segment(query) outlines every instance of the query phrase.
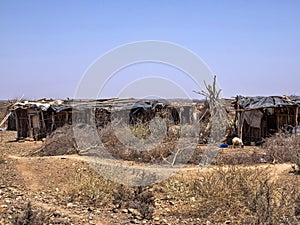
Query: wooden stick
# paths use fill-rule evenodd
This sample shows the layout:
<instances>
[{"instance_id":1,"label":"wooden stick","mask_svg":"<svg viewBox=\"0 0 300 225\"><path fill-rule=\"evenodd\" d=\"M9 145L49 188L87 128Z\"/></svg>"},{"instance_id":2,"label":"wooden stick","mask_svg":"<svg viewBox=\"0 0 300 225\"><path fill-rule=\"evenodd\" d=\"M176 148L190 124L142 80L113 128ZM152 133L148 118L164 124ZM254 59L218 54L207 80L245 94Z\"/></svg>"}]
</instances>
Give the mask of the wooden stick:
<instances>
[{"instance_id":1,"label":"wooden stick","mask_svg":"<svg viewBox=\"0 0 300 225\"><path fill-rule=\"evenodd\" d=\"M6 122L9 117L10 113L8 113L3 119L0 124L0 127Z\"/></svg>"},{"instance_id":2,"label":"wooden stick","mask_svg":"<svg viewBox=\"0 0 300 225\"><path fill-rule=\"evenodd\" d=\"M296 110L296 111L295 115L296 113L295 118L295 136L297 134L298 120L299 108L297 105Z\"/></svg>"}]
</instances>

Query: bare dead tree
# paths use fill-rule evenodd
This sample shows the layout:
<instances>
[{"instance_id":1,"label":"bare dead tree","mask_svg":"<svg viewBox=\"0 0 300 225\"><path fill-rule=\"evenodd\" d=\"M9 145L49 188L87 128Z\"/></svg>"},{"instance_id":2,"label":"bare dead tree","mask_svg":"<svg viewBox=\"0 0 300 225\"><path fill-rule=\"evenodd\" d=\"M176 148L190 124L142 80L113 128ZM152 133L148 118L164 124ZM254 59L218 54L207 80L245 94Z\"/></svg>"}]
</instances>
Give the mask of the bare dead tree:
<instances>
[{"instance_id":1,"label":"bare dead tree","mask_svg":"<svg viewBox=\"0 0 300 225\"><path fill-rule=\"evenodd\" d=\"M206 90L203 90L199 92L197 91L193 91L196 93L205 96L209 104L209 108L211 116L210 121L207 127L208 130L210 130L210 143L217 143L221 142L224 137L226 132L226 128L228 127L229 123L227 114L224 102L220 97L221 92L222 90L217 88L216 81L216 76L214 76L213 83L212 85L208 84L204 81L205 86Z\"/></svg>"},{"instance_id":2,"label":"bare dead tree","mask_svg":"<svg viewBox=\"0 0 300 225\"><path fill-rule=\"evenodd\" d=\"M210 117L209 122L206 128L207 133L210 133L210 135L207 148L203 155L200 163L200 167L204 167L211 164L217 156L219 150L218 146L224 139L226 134L226 130L229 125L229 122L226 110L224 101L220 98L221 90L217 88L216 79L216 75L214 77L212 85L208 84L204 81L205 86L206 90L199 91L193 91L196 93L205 96L207 101L208 101L208 105L210 113Z\"/></svg>"}]
</instances>

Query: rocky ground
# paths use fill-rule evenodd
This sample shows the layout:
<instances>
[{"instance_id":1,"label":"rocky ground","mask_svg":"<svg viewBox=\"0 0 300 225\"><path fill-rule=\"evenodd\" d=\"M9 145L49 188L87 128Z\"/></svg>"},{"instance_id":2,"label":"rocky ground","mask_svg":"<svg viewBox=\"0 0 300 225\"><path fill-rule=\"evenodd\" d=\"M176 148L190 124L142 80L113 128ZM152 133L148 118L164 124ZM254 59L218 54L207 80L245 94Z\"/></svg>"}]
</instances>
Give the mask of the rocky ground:
<instances>
[{"instance_id":1,"label":"rocky ground","mask_svg":"<svg viewBox=\"0 0 300 225\"><path fill-rule=\"evenodd\" d=\"M81 156L74 155L64 156L29 157L30 154L36 151L42 146L42 142L15 142L16 133L9 131L0 131L0 175L0 224L214 224L207 219L186 214L178 213L181 209L181 203L177 201L172 200L172 196L165 192L163 184L157 184L153 186L151 191L154 193L154 211L151 218L145 218L137 209L130 207L115 207L111 194L116 185L109 181L98 178L96 173L88 165ZM287 176L290 165L287 164L273 166L273 174ZM187 175L192 176L199 167L191 165L182 170L179 174L175 175L179 179ZM101 192L92 189L97 185L96 180L102 188ZM228 218L224 217L222 224L228 224L233 222Z\"/></svg>"}]
</instances>

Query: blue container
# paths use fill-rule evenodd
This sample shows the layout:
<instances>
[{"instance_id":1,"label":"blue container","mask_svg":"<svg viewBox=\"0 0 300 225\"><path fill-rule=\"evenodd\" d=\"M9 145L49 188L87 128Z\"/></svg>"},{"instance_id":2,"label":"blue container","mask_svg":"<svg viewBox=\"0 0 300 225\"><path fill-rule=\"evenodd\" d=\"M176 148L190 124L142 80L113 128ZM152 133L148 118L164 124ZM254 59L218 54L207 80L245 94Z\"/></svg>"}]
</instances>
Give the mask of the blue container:
<instances>
[{"instance_id":1,"label":"blue container","mask_svg":"<svg viewBox=\"0 0 300 225\"><path fill-rule=\"evenodd\" d=\"M228 144L222 143L224 144L220 144L220 148L228 148Z\"/></svg>"}]
</instances>

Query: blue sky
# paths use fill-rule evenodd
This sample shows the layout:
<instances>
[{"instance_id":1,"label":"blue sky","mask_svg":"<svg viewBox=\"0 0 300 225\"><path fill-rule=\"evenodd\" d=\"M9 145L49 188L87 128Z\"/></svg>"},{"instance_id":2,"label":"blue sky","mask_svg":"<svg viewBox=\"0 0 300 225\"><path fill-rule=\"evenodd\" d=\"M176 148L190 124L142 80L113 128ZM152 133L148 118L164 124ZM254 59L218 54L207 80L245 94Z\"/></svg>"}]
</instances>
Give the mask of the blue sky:
<instances>
[{"instance_id":1,"label":"blue sky","mask_svg":"<svg viewBox=\"0 0 300 225\"><path fill-rule=\"evenodd\" d=\"M6 1L0 0L0 68L1 82L0 99L9 99L24 96L28 98L37 98L48 97L57 98L74 97L81 79L87 69L97 58L113 48L127 43L144 40L159 40L173 42L189 49L201 57L216 76L225 97L230 97L237 94L248 95L267 95L300 94L299 87L300 57L300 1L255 0L247 1L236 0L180 1L129 1L64 1ZM138 73L145 75L163 75L172 79L168 73L177 73L157 66L152 67L148 65L128 71L136 74L132 77L138 77ZM117 79L112 79L110 84L105 93L104 97L114 97L116 90L121 85ZM187 80L174 80L181 83L188 92L194 90L193 84Z\"/></svg>"}]
</instances>

